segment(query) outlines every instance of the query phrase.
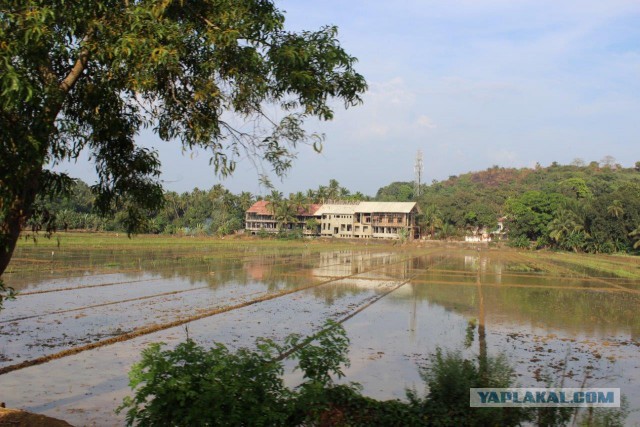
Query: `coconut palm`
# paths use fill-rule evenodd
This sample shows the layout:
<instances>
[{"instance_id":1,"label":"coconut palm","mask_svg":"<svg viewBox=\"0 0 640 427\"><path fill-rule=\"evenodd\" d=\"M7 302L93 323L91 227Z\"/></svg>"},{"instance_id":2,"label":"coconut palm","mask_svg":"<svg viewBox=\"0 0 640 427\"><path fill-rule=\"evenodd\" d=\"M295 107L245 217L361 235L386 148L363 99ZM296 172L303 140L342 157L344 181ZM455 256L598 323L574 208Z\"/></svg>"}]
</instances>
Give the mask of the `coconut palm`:
<instances>
[{"instance_id":1,"label":"coconut palm","mask_svg":"<svg viewBox=\"0 0 640 427\"><path fill-rule=\"evenodd\" d=\"M290 194L289 199L295 210L299 213L305 212L309 210L310 201L305 194L299 191L300 192Z\"/></svg>"},{"instance_id":2,"label":"coconut palm","mask_svg":"<svg viewBox=\"0 0 640 427\"><path fill-rule=\"evenodd\" d=\"M315 194L316 194L316 200L318 203L322 203L324 204L326 199L328 198L328 190L326 186L319 185L318 190L317 190Z\"/></svg>"},{"instance_id":3,"label":"coconut palm","mask_svg":"<svg viewBox=\"0 0 640 427\"><path fill-rule=\"evenodd\" d=\"M272 190L270 194L265 197L265 199L268 203L269 206L274 205L275 205L282 200L283 200L283 193L279 191L276 190Z\"/></svg>"},{"instance_id":4,"label":"coconut palm","mask_svg":"<svg viewBox=\"0 0 640 427\"><path fill-rule=\"evenodd\" d=\"M341 190L340 185L338 181L334 179L330 179L329 184L327 188L327 198L331 200L335 200L339 198L341 194Z\"/></svg>"},{"instance_id":5,"label":"coconut palm","mask_svg":"<svg viewBox=\"0 0 640 427\"><path fill-rule=\"evenodd\" d=\"M624 215L624 210L622 204L620 200L614 200L611 205L607 207L607 213L612 217L616 217L614 218L618 219Z\"/></svg>"},{"instance_id":6,"label":"coconut palm","mask_svg":"<svg viewBox=\"0 0 640 427\"><path fill-rule=\"evenodd\" d=\"M440 238L445 239L446 239L453 236L456 232L455 227L451 224L446 222L442 222L439 228L440 230Z\"/></svg>"},{"instance_id":7,"label":"coconut palm","mask_svg":"<svg viewBox=\"0 0 640 427\"><path fill-rule=\"evenodd\" d=\"M249 192L242 192L238 197L238 205L242 212L244 212L250 208L254 202L254 196Z\"/></svg>"},{"instance_id":8,"label":"coconut palm","mask_svg":"<svg viewBox=\"0 0 640 427\"><path fill-rule=\"evenodd\" d=\"M369 199L368 196L365 195L359 191L358 191L352 195L351 198L354 200L361 201L365 201Z\"/></svg>"},{"instance_id":9,"label":"coconut palm","mask_svg":"<svg viewBox=\"0 0 640 427\"><path fill-rule=\"evenodd\" d=\"M268 202L267 207L273 216L279 230L286 228L287 224L291 224L297 222L297 210L289 200L284 198L282 193L276 190L272 190L271 194L265 198Z\"/></svg>"},{"instance_id":10,"label":"coconut palm","mask_svg":"<svg viewBox=\"0 0 640 427\"><path fill-rule=\"evenodd\" d=\"M340 199L348 199L350 196L350 190L344 187L340 187L339 191L339 195Z\"/></svg>"},{"instance_id":11,"label":"coconut palm","mask_svg":"<svg viewBox=\"0 0 640 427\"><path fill-rule=\"evenodd\" d=\"M556 214L555 218L548 225L549 236L558 246L562 246L570 237L575 237L576 233L584 232L584 228L576 214L569 210L563 209L559 209ZM572 244L571 245L572 249L577 252L578 248L575 243L577 239L571 239Z\"/></svg>"},{"instance_id":12,"label":"coconut palm","mask_svg":"<svg viewBox=\"0 0 640 427\"><path fill-rule=\"evenodd\" d=\"M640 248L640 224L636 229L630 232L629 235L631 237L635 240L635 242L633 246L634 249L636 249Z\"/></svg>"},{"instance_id":13,"label":"coconut palm","mask_svg":"<svg viewBox=\"0 0 640 427\"><path fill-rule=\"evenodd\" d=\"M297 221L297 211L293 204L287 199L282 199L276 206L274 213L274 218L278 224L278 228L281 230L290 224L295 224Z\"/></svg>"},{"instance_id":14,"label":"coconut palm","mask_svg":"<svg viewBox=\"0 0 640 427\"><path fill-rule=\"evenodd\" d=\"M441 218L441 215L436 205L432 204L426 207L423 216L425 225L429 231L430 236L433 240L436 230L442 228L444 224Z\"/></svg>"},{"instance_id":15,"label":"coconut palm","mask_svg":"<svg viewBox=\"0 0 640 427\"><path fill-rule=\"evenodd\" d=\"M320 203L320 200L318 200L318 197L316 192L312 189L308 189L306 195L307 199L311 202L309 203Z\"/></svg>"}]
</instances>

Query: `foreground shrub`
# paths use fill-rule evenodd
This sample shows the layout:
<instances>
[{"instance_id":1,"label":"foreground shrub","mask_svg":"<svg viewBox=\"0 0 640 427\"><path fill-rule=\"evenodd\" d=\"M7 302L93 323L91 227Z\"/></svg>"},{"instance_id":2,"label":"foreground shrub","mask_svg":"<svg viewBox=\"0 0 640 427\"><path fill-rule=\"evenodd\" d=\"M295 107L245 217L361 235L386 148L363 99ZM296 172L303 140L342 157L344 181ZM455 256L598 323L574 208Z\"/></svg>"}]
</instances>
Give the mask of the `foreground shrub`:
<instances>
[{"instance_id":1,"label":"foreground shrub","mask_svg":"<svg viewBox=\"0 0 640 427\"><path fill-rule=\"evenodd\" d=\"M269 340L259 339L255 350L241 349L231 353L223 344L216 344L212 349L204 349L190 339L171 350L163 350L163 344L153 344L142 352L142 360L134 365L129 375L134 396L125 398L118 411L126 411L127 425L152 426L263 426L298 425L312 418L319 418L323 408L329 405L323 390L333 385L332 377L343 377L340 365L348 364L347 354L349 341L344 330L339 324L329 321L321 332L309 339L303 340L299 335L291 335L286 340L286 347L281 347ZM282 378L285 349L298 359L298 369L302 369L305 380L295 391L285 387Z\"/></svg>"},{"instance_id":2,"label":"foreground shrub","mask_svg":"<svg viewBox=\"0 0 640 427\"><path fill-rule=\"evenodd\" d=\"M134 366L130 374L130 385L135 391L135 396L126 398L120 409L127 409L126 418L128 425L153 426L185 426L208 425L229 426L244 425L247 420L252 420L251 425L283 425L289 412L287 406L292 396L281 380L282 366L271 361L275 355L276 346L269 342L262 342L255 351L241 349L233 354L220 343L207 351L190 339L171 350L163 350L161 344L154 344L142 352L142 360Z\"/></svg>"},{"instance_id":3,"label":"foreground shrub","mask_svg":"<svg viewBox=\"0 0 640 427\"><path fill-rule=\"evenodd\" d=\"M420 398L415 391L408 391L409 404L421 414L421 419L425 420L429 425L440 426L481 426L494 425L509 426L518 425L529 417L521 408L469 408L469 389L484 387L509 387L513 385L514 372L503 356L487 357L485 362L478 358L466 359L458 352L443 353L439 348L430 359L430 363L421 370L420 374L426 385L427 391L425 397Z\"/></svg>"},{"instance_id":4,"label":"foreground shrub","mask_svg":"<svg viewBox=\"0 0 640 427\"><path fill-rule=\"evenodd\" d=\"M255 350L243 349L232 352L219 343L207 351L190 339L171 350L163 350L163 344L154 344L142 352L142 360L132 368L129 381L135 396L126 398L118 411L126 411L126 424L142 426L423 426L516 426L526 422L546 426L564 425L571 420L571 408L469 408L469 389L477 387L513 387L513 371L503 356L465 359L459 352L444 353L439 349L430 359L430 363L419 372L426 386L424 396L408 389L406 401L395 400L381 401L363 396L357 384L335 384L333 378L343 378L342 366L350 364L347 357L349 342L343 327L329 320L321 332L309 338L292 335L287 337L282 347L269 340L259 340ZM595 410L578 419L582 425L622 426L627 412ZM282 360L287 357L298 359L297 368L303 372L303 383L294 389L285 388L282 378L283 370Z\"/></svg>"}]
</instances>

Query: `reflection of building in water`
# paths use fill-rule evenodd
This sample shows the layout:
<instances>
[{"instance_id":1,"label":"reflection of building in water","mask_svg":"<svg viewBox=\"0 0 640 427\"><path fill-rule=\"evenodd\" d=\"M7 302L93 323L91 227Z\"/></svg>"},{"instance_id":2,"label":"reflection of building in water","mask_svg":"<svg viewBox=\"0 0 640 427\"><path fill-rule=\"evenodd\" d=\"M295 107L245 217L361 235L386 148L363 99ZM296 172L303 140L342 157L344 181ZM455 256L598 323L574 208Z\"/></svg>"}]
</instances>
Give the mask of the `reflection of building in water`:
<instances>
[{"instance_id":1,"label":"reflection of building in water","mask_svg":"<svg viewBox=\"0 0 640 427\"><path fill-rule=\"evenodd\" d=\"M263 280L271 269L273 267L270 265L266 265L262 263L245 263L245 269L249 278L254 280L259 281Z\"/></svg>"},{"instance_id":2,"label":"reflection of building in water","mask_svg":"<svg viewBox=\"0 0 640 427\"><path fill-rule=\"evenodd\" d=\"M319 263L317 267L311 270L313 277L341 279L339 283L350 284L356 284L367 288L376 287L382 284L388 285L390 281L396 282L407 278L409 274L409 260L399 262L397 254L389 253L367 253L347 251L331 251L319 253Z\"/></svg>"},{"instance_id":3,"label":"reflection of building in water","mask_svg":"<svg viewBox=\"0 0 640 427\"><path fill-rule=\"evenodd\" d=\"M464 255L464 266L468 269L476 270L483 274L491 274L495 275L495 283L501 283L504 265L502 261L493 259L489 256L477 254L479 255Z\"/></svg>"}]
</instances>

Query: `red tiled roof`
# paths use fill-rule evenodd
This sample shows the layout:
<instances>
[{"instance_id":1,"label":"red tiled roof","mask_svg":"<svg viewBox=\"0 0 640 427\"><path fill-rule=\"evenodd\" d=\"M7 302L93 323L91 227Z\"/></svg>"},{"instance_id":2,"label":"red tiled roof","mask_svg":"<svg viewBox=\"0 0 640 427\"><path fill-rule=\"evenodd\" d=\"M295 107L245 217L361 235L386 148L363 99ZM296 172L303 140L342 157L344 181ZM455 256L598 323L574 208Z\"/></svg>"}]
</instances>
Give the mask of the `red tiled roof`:
<instances>
[{"instance_id":1,"label":"red tiled roof","mask_svg":"<svg viewBox=\"0 0 640 427\"><path fill-rule=\"evenodd\" d=\"M261 215L271 215L271 213L268 207L268 202L264 200L260 201L258 201L251 206L247 211L249 213L255 213Z\"/></svg>"},{"instance_id":2,"label":"red tiled roof","mask_svg":"<svg viewBox=\"0 0 640 427\"><path fill-rule=\"evenodd\" d=\"M320 204L309 204L306 210L304 209L298 209L298 215L305 216L310 216L314 215L317 210L323 205Z\"/></svg>"},{"instance_id":3,"label":"red tiled roof","mask_svg":"<svg viewBox=\"0 0 640 427\"><path fill-rule=\"evenodd\" d=\"M272 213L269 208L269 202L265 200L255 202L247 211L247 213L254 213L260 215L271 215ZM298 216L312 216L322 206L319 204L310 204L306 210L301 208L298 209Z\"/></svg>"}]
</instances>

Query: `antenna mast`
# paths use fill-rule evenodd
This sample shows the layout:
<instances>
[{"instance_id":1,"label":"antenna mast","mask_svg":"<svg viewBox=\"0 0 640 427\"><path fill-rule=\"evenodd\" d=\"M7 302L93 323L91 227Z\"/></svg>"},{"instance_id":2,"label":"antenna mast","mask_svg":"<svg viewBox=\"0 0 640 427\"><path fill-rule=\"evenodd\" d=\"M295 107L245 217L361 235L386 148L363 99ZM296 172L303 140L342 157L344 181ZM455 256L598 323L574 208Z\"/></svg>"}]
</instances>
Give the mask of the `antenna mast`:
<instances>
[{"instance_id":1,"label":"antenna mast","mask_svg":"<svg viewBox=\"0 0 640 427\"><path fill-rule=\"evenodd\" d=\"M415 164L414 169L415 174L414 187L414 199L418 198L421 193L421 185L423 170L423 155L421 150L418 150L416 156Z\"/></svg>"}]
</instances>

